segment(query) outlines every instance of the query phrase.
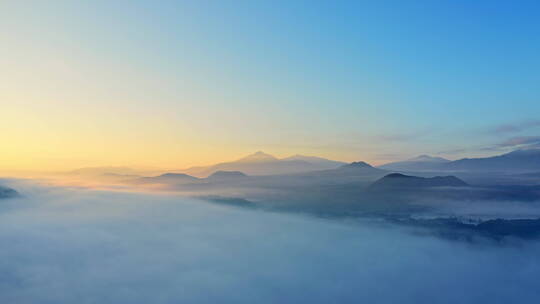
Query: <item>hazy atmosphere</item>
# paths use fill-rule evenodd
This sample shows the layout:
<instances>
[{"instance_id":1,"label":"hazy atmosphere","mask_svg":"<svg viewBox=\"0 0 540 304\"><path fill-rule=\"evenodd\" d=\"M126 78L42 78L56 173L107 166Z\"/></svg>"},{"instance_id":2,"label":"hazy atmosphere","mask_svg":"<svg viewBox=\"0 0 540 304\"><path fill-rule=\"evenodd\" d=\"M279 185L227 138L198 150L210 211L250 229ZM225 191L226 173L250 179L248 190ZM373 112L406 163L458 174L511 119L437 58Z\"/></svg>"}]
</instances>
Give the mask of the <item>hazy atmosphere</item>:
<instances>
[{"instance_id":1,"label":"hazy atmosphere","mask_svg":"<svg viewBox=\"0 0 540 304\"><path fill-rule=\"evenodd\" d=\"M540 1L256 1L145 1L13 1L0 1L0 254L0 304L249 303L536 303L540 301L540 148Z\"/></svg>"},{"instance_id":2,"label":"hazy atmosphere","mask_svg":"<svg viewBox=\"0 0 540 304\"><path fill-rule=\"evenodd\" d=\"M484 241L472 244L439 239L430 235L420 235L375 221L364 220L332 221L320 219L230 208L175 196L119 193L33 186L14 183L28 195L23 198L10 201L0 214L1 273L0 298L5 303L169 303L173 302L194 303L274 303L278 302L343 303L368 302L372 303L421 302L439 303L474 302L507 303L520 299L532 301L540 296L536 283L540 268L538 260L540 245L538 241L501 246Z\"/></svg>"}]
</instances>

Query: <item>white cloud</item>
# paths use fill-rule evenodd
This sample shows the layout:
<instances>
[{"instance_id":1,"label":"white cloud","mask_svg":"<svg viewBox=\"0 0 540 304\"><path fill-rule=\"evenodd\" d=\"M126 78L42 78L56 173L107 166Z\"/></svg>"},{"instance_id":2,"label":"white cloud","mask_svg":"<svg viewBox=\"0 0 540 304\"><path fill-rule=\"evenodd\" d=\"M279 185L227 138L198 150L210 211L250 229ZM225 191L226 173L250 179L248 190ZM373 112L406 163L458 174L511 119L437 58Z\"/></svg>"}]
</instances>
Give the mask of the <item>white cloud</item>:
<instances>
[{"instance_id":1,"label":"white cloud","mask_svg":"<svg viewBox=\"0 0 540 304\"><path fill-rule=\"evenodd\" d=\"M535 302L540 298L536 284L540 273L540 245L535 242L516 247L451 242L428 236L416 236L398 228L373 223L324 220L294 215L270 213L231 208L176 196L37 187L28 184L17 186L26 197L21 199L0 201L0 303L9 303L304 303L490 303Z\"/></svg>"}]
</instances>

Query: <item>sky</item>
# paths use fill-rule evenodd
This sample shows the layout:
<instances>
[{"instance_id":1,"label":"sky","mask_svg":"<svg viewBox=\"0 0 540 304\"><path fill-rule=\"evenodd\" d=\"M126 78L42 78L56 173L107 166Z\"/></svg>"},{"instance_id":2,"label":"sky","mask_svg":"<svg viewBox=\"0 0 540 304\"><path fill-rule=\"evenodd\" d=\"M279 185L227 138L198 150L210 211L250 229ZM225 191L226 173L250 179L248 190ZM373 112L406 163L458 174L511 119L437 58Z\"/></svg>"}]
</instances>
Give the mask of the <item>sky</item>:
<instances>
[{"instance_id":1,"label":"sky","mask_svg":"<svg viewBox=\"0 0 540 304\"><path fill-rule=\"evenodd\" d=\"M500 154L540 140L540 94L537 87L540 82L540 3L535 1L92 1L0 1L0 127L1 133L0 170L62 170L88 166L116 165L138 167L181 168L235 159L259 150L282 157L294 154L316 155L344 161L363 160L375 164L426 154L454 158Z\"/></svg>"}]
</instances>

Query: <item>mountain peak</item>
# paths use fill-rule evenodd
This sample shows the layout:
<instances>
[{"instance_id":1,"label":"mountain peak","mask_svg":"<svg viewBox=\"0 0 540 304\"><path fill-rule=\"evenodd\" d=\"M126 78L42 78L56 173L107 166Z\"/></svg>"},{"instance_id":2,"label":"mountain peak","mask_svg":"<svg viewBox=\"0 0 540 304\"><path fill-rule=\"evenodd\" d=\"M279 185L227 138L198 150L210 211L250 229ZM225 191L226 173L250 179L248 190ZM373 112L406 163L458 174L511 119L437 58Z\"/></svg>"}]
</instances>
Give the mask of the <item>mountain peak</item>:
<instances>
[{"instance_id":1,"label":"mountain peak","mask_svg":"<svg viewBox=\"0 0 540 304\"><path fill-rule=\"evenodd\" d=\"M353 162L342 166L342 168L372 168L372 166L367 163L363 161L359 161L357 162Z\"/></svg>"},{"instance_id":2,"label":"mountain peak","mask_svg":"<svg viewBox=\"0 0 540 304\"><path fill-rule=\"evenodd\" d=\"M247 175L240 171L231 171L219 170L221 171L217 171L210 175L208 178L213 179L228 179L233 178L235 179L247 177Z\"/></svg>"},{"instance_id":3,"label":"mountain peak","mask_svg":"<svg viewBox=\"0 0 540 304\"><path fill-rule=\"evenodd\" d=\"M262 151L258 151L245 157L240 159L239 161L242 162L262 162L271 161L275 161L279 160L275 157Z\"/></svg>"}]
</instances>

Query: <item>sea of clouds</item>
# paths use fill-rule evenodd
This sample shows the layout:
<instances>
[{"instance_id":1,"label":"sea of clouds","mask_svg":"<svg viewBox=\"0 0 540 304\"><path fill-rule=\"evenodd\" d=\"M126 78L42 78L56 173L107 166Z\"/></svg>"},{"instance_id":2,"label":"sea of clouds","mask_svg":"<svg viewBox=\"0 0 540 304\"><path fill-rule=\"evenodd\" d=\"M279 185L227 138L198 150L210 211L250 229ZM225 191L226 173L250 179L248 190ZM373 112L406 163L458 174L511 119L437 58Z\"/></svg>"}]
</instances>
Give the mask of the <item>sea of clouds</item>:
<instances>
[{"instance_id":1,"label":"sea of clouds","mask_svg":"<svg viewBox=\"0 0 540 304\"><path fill-rule=\"evenodd\" d=\"M45 303L100 303L251 303L532 303L540 301L540 243L535 241L504 243L451 241L427 235L417 235L403 228L366 221L320 219L307 216L240 209L169 194L134 193L42 186L28 182L9 182L24 196L16 199L0 200L0 304Z\"/></svg>"}]
</instances>

